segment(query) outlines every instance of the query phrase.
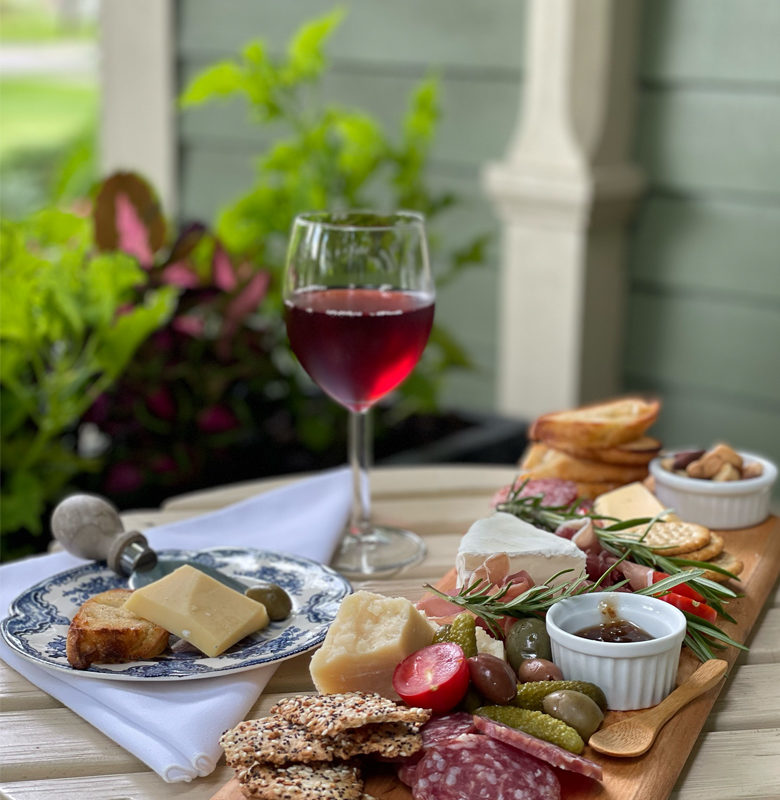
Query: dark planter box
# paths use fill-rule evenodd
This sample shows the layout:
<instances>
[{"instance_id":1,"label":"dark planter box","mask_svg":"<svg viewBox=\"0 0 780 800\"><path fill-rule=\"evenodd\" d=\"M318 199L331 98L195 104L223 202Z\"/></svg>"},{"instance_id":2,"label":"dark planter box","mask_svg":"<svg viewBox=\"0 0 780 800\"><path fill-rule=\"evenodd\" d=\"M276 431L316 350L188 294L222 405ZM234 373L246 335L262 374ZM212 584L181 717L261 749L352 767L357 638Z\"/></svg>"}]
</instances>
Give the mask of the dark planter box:
<instances>
[{"instance_id":1,"label":"dark planter box","mask_svg":"<svg viewBox=\"0 0 780 800\"><path fill-rule=\"evenodd\" d=\"M376 463L383 465L421 464L436 463L479 463L516 464L527 445L527 422L494 415L462 414L444 415L443 420L451 419L451 431L444 431L432 441L423 441L417 446L413 446L385 456L377 454Z\"/></svg>"}]
</instances>

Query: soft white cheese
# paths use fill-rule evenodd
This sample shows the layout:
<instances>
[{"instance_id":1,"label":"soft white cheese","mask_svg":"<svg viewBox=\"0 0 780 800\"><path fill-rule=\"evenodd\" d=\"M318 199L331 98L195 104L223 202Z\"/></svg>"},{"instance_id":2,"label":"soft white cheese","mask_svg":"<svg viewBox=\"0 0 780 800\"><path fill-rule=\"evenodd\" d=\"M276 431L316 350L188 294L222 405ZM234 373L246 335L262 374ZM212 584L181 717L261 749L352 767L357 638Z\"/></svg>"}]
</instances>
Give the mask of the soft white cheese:
<instances>
[{"instance_id":1,"label":"soft white cheese","mask_svg":"<svg viewBox=\"0 0 780 800\"><path fill-rule=\"evenodd\" d=\"M571 581L585 571L586 554L569 540L539 529L509 513L497 512L490 516L476 521L462 538L456 558L457 581L460 588L466 583L471 572L478 567L492 554L506 552L510 561L509 574L525 569L536 584L546 583L553 575L563 570L573 570L553 580L550 585L558 585Z\"/></svg>"}]
</instances>

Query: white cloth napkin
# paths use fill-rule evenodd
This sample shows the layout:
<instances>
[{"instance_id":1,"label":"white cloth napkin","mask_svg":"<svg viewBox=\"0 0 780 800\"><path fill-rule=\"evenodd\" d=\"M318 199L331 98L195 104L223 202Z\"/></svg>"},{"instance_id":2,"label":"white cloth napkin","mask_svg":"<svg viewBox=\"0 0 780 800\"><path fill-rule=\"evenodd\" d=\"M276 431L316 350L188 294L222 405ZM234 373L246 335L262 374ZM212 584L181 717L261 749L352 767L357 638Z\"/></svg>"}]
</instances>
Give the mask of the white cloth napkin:
<instances>
[{"instance_id":1,"label":"white cloth napkin","mask_svg":"<svg viewBox=\"0 0 780 800\"><path fill-rule=\"evenodd\" d=\"M135 755L168 782L188 781L212 773L222 752L218 742L221 733L237 724L256 701L273 674L274 665L235 674L196 680L155 682L102 680L45 669L17 655L0 639L0 659ZM347 469L339 469L245 500L215 512L144 531L152 548L200 549L221 546L248 547L280 551L329 563L348 517L351 500L351 479ZM4 612L15 597L31 585L61 571L86 562L65 552L23 559L0 567L0 613Z\"/></svg>"}]
</instances>

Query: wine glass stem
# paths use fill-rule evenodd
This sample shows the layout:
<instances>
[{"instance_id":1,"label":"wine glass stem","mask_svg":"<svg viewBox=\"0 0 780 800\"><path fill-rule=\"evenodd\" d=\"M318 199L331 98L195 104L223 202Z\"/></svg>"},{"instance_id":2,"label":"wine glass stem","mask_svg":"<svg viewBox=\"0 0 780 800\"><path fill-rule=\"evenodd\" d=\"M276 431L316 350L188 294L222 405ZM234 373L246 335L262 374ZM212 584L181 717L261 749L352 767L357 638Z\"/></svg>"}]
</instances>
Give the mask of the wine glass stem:
<instances>
[{"instance_id":1,"label":"wine glass stem","mask_svg":"<svg viewBox=\"0 0 780 800\"><path fill-rule=\"evenodd\" d=\"M353 481L353 504L349 532L355 536L361 536L369 530L370 526L371 509L369 473L371 458L371 429L369 411L359 412L349 410L348 440L348 451Z\"/></svg>"}]
</instances>

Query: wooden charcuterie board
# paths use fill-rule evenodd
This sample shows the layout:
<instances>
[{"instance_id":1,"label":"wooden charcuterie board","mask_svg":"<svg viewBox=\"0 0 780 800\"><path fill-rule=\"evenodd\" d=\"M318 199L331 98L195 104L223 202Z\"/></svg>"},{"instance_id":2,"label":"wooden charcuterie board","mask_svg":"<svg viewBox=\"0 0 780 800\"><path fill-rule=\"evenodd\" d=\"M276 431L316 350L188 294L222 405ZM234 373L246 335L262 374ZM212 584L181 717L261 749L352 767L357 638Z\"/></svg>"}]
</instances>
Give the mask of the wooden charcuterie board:
<instances>
[{"instance_id":1,"label":"wooden charcuterie board","mask_svg":"<svg viewBox=\"0 0 780 800\"><path fill-rule=\"evenodd\" d=\"M602 764L604 777L601 783L569 773L560 772L563 800L638 800L667 797L672 790L714 703L723 687L722 683L687 705L660 733L652 749L642 757L621 759L604 756L586 747L584 755ZM749 529L719 532L724 538L725 548L744 563L740 581L732 586L744 595L728 604L728 609L736 623L723 623L722 628L738 642L746 641L780 573L780 520L772 517L760 525ZM412 800L411 792L395 776L390 768L380 766L367 780L366 792L377 800ZM698 660L684 647L677 676L678 683L686 679L698 665ZM211 800L246 800L236 781L230 781ZM629 717L634 712L608 712L604 725ZM437 587L445 591L454 585L454 570L442 578ZM738 655L736 648L729 648L718 655L733 665Z\"/></svg>"}]
</instances>

